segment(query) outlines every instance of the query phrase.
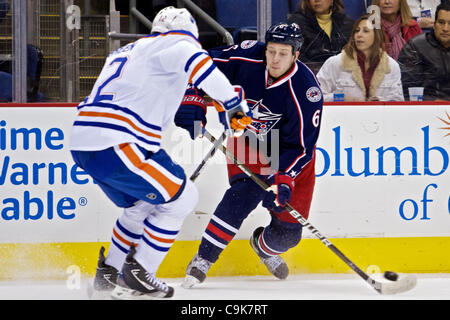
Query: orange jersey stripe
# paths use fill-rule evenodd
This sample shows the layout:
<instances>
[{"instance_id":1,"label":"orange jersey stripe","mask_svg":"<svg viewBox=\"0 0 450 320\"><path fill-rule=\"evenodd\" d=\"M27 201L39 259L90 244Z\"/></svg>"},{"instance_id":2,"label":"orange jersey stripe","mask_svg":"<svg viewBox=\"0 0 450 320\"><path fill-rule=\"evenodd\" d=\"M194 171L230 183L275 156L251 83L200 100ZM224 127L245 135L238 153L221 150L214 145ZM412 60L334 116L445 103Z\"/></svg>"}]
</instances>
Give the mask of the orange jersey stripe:
<instances>
[{"instance_id":1,"label":"orange jersey stripe","mask_svg":"<svg viewBox=\"0 0 450 320\"><path fill-rule=\"evenodd\" d=\"M176 240L174 239L166 239L158 237L152 234L145 229L144 230L147 234L147 235L151 237L151 238L163 243L172 243Z\"/></svg>"},{"instance_id":2,"label":"orange jersey stripe","mask_svg":"<svg viewBox=\"0 0 450 320\"><path fill-rule=\"evenodd\" d=\"M189 82L192 83L192 80L193 78L199 70L202 67L211 59L208 55L207 57L200 61L193 70L190 77Z\"/></svg>"},{"instance_id":3,"label":"orange jersey stripe","mask_svg":"<svg viewBox=\"0 0 450 320\"><path fill-rule=\"evenodd\" d=\"M161 139L161 135L159 135L143 130L138 127L129 119L125 117L118 115L104 112L84 111L80 111L79 115L82 116L98 117L102 117L109 118L122 121L127 123L128 124L134 129L142 133L155 138Z\"/></svg>"},{"instance_id":4,"label":"orange jersey stripe","mask_svg":"<svg viewBox=\"0 0 450 320\"><path fill-rule=\"evenodd\" d=\"M129 246L131 246L132 242L129 241L125 239L117 233L115 229L113 229L113 233L116 238L125 244ZM138 245L139 244L135 244L136 248Z\"/></svg>"},{"instance_id":5,"label":"orange jersey stripe","mask_svg":"<svg viewBox=\"0 0 450 320\"><path fill-rule=\"evenodd\" d=\"M169 179L162 173L148 163L142 162L137 154L136 154L128 143L119 145L119 146L126 156L134 166L141 170L145 172L151 177L157 181L167 192L171 198L174 197L179 190L181 185L177 184Z\"/></svg>"}]
</instances>

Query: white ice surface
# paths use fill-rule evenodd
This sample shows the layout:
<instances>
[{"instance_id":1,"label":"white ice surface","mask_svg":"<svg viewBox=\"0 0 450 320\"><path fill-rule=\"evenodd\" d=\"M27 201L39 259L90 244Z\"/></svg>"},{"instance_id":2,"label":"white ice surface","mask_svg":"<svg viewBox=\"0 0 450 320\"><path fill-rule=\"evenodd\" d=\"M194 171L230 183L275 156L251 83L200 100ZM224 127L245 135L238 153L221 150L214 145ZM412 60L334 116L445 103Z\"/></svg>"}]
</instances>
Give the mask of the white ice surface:
<instances>
[{"instance_id":1,"label":"white ice surface","mask_svg":"<svg viewBox=\"0 0 450 320\"><path fill-rule=\"evenodd\" d=\"M210 277L202 284L192 289L185 289L181 287L182 278L162 279L167 283L175 288L175 294L173 299L178 300L338 300L378 300L382 299L397 300L450 300L450 274L418 274L418 282L416 287L410 291L395 295L380 295L357 276L348 274L344 275L329 274L323 275L292 275L286 280L281 281L268 276L236 277ZM66 281L6 281L0 282L0 300L88 300L87 287L91 279L82 279L79 283L72 281L68 285Z\"/></svg>"}]
</instances>

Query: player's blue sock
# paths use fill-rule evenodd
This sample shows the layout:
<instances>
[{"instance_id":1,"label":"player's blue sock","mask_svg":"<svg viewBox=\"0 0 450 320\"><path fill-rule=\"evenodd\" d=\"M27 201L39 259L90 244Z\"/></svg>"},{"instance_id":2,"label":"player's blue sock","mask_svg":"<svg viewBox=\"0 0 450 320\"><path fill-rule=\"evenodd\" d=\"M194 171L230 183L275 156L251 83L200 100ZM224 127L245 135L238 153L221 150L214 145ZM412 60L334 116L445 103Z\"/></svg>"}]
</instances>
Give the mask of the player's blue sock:
<instances>
[{"instance_id":1,"label":"player's blue sock","mask_svg":"<svg viewBox=\"0 0 450 320\"><path fill-rule=\"evenodd\" d=\"M262 234L262 243L264 243L264 246L260 248L265 254L270 255L283 253L296 246L300 242L302 235L302 225L298 223L291 223L282 221L276 218L276 215L273 215L271 222L268 226L264 228L264 232ZM264 252L266 248L267 252Z\"/></svg>"},{"instance_id":2,"label":"player's blue sock","mask_svg":"<svg viewBox=\"0 0 450 320\"><path fill-rule=\"evenodd\" d=\"M265 192L255 183L250 179L242 179L234 182L228 190L226 191L222 200L217 207L203 235L198 254L203 258L211 262L215 262L223 250L233 238L238 231L243 221L256 207L263 197Z\"/></svg>"}]
</instances>

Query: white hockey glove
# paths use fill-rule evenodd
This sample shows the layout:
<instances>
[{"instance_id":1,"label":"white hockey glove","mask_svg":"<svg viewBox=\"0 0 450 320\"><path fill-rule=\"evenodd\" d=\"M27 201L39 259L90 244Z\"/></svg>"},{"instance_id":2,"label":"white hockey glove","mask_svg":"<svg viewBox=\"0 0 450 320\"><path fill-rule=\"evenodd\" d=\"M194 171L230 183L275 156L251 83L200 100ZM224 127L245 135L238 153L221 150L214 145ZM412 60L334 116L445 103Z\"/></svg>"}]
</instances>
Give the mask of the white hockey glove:
<instances>
[{"instance_id":1,"label":"white hockey glove","mask_svg":"<svg viewBox=\"0 0 450 320\"><path fill-rule=\"evenodd\" d=\"M238 94L237 96L223 103L223 104L214 100L214 105L219 114L219 120L223 125L225 129L227 136L234 136L236 137L242 135L245 129L252 121L252 113L246 102L243 97L244 95L243 88L240 86L234 86L235 90Z\"/></svg>"}]
</instances>

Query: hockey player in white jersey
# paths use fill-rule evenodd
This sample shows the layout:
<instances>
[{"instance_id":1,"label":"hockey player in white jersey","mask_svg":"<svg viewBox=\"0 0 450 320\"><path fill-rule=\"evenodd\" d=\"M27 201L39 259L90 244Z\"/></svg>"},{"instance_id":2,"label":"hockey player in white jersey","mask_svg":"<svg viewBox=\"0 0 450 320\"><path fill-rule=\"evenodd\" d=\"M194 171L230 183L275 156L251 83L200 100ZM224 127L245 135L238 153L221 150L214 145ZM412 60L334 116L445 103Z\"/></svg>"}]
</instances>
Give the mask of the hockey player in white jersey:
<instances>
[{"instance_id":1,"label":"hockey player in white jersey","mask_svg":"<svg viewBox=\"0 0 450 320\"><path fill-rule=\"evenodd\" d=\"M251 118L251 113L243 96L242 88L233 87L224 75L215 66L211 58L198 41L198 31L195 21L187 10L168 7L161 10L156 16L153 23L152 34L127 45L110 54L89 96L78 107L78 113L71 132L71 151L75 162L88 173L111 200L119 207L124 208L123 214L116 220L108 253L104 258L104 248L101 249L94 284L94 290L112 290L112 297L122 299L147 299L157 297L167 298L173 296L174 289L156 278L155 273L175 240L185 218L194 208L198 199L198 193L193 183L186 176L183 169L172 161L170 157L161 147L160 142L165 128L172 122L189 83L205 92L222 106L219 118L228 132L244 129Z\"/></svg>"}]
</instances>

